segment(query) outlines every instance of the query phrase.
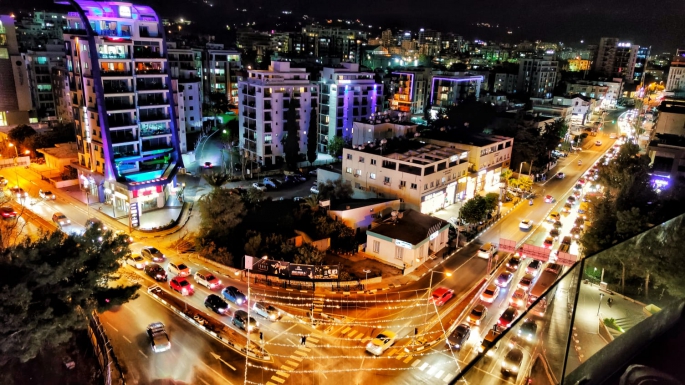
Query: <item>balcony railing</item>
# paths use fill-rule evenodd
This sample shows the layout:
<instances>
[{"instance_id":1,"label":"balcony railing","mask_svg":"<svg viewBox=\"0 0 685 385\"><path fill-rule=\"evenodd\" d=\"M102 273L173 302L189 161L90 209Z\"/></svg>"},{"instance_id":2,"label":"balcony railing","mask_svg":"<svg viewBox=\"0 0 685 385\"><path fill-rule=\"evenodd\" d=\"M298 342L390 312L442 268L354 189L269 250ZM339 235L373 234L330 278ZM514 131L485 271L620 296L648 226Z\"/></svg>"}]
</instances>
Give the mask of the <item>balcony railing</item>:
<instances>
[{"instance_id":1,"label":"balcony railing","mask_svg":"<svg viewBox=\"0 0 685 385\"><path fill-rule=\"evenodd\" d=\"M134 109L135 107L136 106L132 103L112 102L107 101L107 98L105 104L107 110Z\"/></svg>"},{"instance_id":2,"label":"balcony railing","mask_svg":"<svg viewBox=\"0 0 685 385\"><path fill-rule=\"evenodd\" d=\"M141 115L139 118L141 122L145 122L161 120L166 120L170 119L170 115L166 114L156 114L152 115Z\"/></svg>"},{"instance_id":3,"label":"balcony railing","mask_svg":"<svg viewBox=\"0 0 685 385\"><path fill-rule=\"evenodd\" d=\"M108 126L111 128L129 126L137 125L135 121L131 119L109 119L108 122Z\"/></svg>"},{"instance_id":4,"label":"balcony railing","mask_svg":"<svg viewBox=\"0 0 685 385\"><path fill-rule=\"evenodd\" d=\"M145 106L164 105L168 105L168 103L165 99L161 98L155 98L147 99L139 98L138 103L139 106Z\"/></svg>"},{"instance_id":5,"label":"balcony railing","mask_svg":"<svg viewBox=\"0 0 685 385\"><path fill-rule=\"evenodd\" d=\"M130 76L132 75L131 71L123 71L105 70L101 70L101 76L105 77L114 76Z\"/></svg>"},{"instance_id":6,"label":"balcony railing","mask_svg":"<svg viewBox=\"0 0 685 385\"><path fill-rule=\"evenodd\" d=\"M113 149L114 153L114 159L124 158L127 157L133 157L138 156L141 154L139 152L135 151L119 151L118 152L116 148Z\"/></svg>"},{"instance_id":7,"label":"balcony railing","mask_svg":"<svg viewBox=\"0 0 685 385\"><path fill-rule=\"evenodd\" d=\"M131 93L133 92L132 88L126 87L110 87L104 86L106 87L103 87L105 93Z\"/></svg>"},{"instance_id":8,"label":"balcony railing","mask_svg":"<svg viewBox=\"0 0 685 385\"><path fill-rule=\"evenodd\" d=\"M83 35L87 35L87 31L85 29L73 28L64 28L63 31L64 34Z\"/></svg>"},{"instance_id":9,"label":"balcony railing","mask_svg":"<svg viewBox=\"0 0 685 385\"><path fill-rule=\"evenodd\" d=\"M165 150L169 149L169 150L173 149L173 145L164 143L160 144L150 144L146 142L143 142L143 144L142 148L143 152L147 152L159 150Z\"/></svg>"},{"instance_id":10,"label":"balcony railing","mask_svg":"<svg viewBox=\"0 0 685 385\"><path fill-rule=\"evenodd\" d=\"M136 74L139 75L162 74L166 74L167 73L166 70L162 69L148 69L146 70L136 70Z\"/></svg>"},{"instance_id":11,"label":"balcony railing","mask_svg":"<svg viewBox=\"0 0 685 385\"><path fill-rule=\"evenodd\" d=\"M136 88L139 90L166 90L167 88L165 83L157 82L159 83L137 83Z\"/></svg>"},{"instance_id":12,"label":"balcony railing","mask_svg":"<svg viewBox=\"0 0 685 385\"><path fill-rule=\"evenodd\" d=\"M130 58L128 54L126 53L98 53L98 57L101 59L128 59Z\"/></svg>"},{"instance_id":13,"label":"balcony railing","mask_svg":"<svg viewBox=\"0 0 685 385\"><path fill-rule=\"evenodd\" d=\"M136 138L131 134L122 134L114 132L115 133L111 133L110 140L111 138L112 143L116 144L121 143L132 142L136 141Z\"/></svg>"},{"instance_id":14,"label":"balcony railing","mask_svg":"<svg viewBox=\"0 0 685 385\"><path fill-rule=\"evenodd\" d=\"M169 129L156 129L152 130L140 130L140 135L141 137L145 137L161 135L167 135L171 134L171 130Z\"/></svg>"},{"instance_id":15,"label":"balcony railing","mask_svg":"<svg viewBox=\"0 0 685 385\"><path fill-rule=\"evenodd\" d=\"M162 58L162 54L160 52L152 51L134 51L134 59L155 58Z\"/></svg>"},{"instance_id":16,"label":"balcony railing","mask_svg":"<svg viewBox=\"0 0 685 385\"><path fill-rule=\"evenodd\" d=\"M139 31L139 36L142 37L147 37L156 38L161 37L159 33L157 32L153 32L142 30Z\"/></svg>"}]
</instances>

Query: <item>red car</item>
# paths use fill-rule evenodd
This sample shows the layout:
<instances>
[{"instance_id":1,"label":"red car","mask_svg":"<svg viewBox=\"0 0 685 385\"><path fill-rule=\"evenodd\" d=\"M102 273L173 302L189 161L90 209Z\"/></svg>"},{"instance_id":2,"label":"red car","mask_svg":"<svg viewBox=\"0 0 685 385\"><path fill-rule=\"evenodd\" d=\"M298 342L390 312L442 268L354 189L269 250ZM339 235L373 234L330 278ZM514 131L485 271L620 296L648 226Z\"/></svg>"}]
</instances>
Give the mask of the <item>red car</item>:
<instances>
[{"instance_id":1,"label":"red car","mask_svg":"<svg viewBox=\"0 0 685 385\"><path fill-rule=\"evenodd\" d=\"M544 199L544 202L547 203L553 203L555 202L555 198L554 197L550 195L546 195Z\"/></svg>"},{"instance_id":2,"label":"red car","mask_svg":"<svg viewBox=\"0 0 685 385\"><path fill-rule=\"evenodd\" d=\"M178 277L178 276L170 280L169 285L171 289L178 292L183 295L192 295L194 292L194 286L184 277Z\"/></svg>"},{"instance_id":3,"label":"red car","mask_svg":"<svg viewBox=\"0 0 685 385\"><path fill-rule=\"evenodd\" d=\"M433 291L431 299L436 305L436 306L440 306L444 305L447 301L453 297L454 291L450 289L443 287L439 287Z\"/></svg>"},{"instance_id":4,"label":"red car","mask_svg":"<svg viewBox=\"0 0 685 385\"><path fill-rule=\"evenodd\" d=\"M509 327L514 320L518 317L519 313L516 308L510 306L503 312L499 319L497 324L500 329L505 329Z\"/></svg>"},{"instance_id":5,"label":"red car","mask_svg":"<svg viewBox=\"0 0 685 385\"><path fill-rule=\"evenodd\" d=\"M0 214L2 217L3 218L15 218L17 217L17 213L15 210L10 207L0 207Z\"/></svg>"}]
</instances>

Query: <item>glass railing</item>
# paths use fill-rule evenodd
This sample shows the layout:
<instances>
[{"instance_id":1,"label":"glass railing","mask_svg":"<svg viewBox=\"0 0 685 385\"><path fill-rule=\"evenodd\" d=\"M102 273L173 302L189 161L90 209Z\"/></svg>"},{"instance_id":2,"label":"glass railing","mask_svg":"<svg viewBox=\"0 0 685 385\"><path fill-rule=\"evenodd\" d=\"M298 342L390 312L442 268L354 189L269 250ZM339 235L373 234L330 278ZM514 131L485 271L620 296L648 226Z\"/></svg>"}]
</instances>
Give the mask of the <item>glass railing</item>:
<instances>
[{"instance_id":1,"label":"glass railing","mask_svg":"<svg viewBox=\"0 0 685 385\"><path fill-rule=\"evenodd\" d=\"M459 358L457 375L449 383L496 383L502 378L513 378L517 384L527 378L538 384L575 384L588 376L585 372L596 366L582 364L594 357L602 359L603 353L626 347L620 343L614 347L616 339L636 328L635 332L657 326L647 324L651 317L665 307L685 299L685 281L682 277L682 254L679 240L685 236L685 215L681 215L601 252L585 258L564 269L557 280L523 311L511 325L489 342L485 338L487 330L479 331L475 353ZM529 293L535 292L535 283L540 282L543 272L538 276ZM511 291L515 290L518 281L513 281ZM490 317L499 317L502 309Z\"/></svg>"},{"instance_id":2,"label":"glass railing","mask_svg":"<svg viewBox=\"0 0 685 385\"><path fill-rule=\"evenodd\" d=\"M98 53L99 58L102 59L129 59L129 55L126 53Z\"/></svg>"}]
</instances>

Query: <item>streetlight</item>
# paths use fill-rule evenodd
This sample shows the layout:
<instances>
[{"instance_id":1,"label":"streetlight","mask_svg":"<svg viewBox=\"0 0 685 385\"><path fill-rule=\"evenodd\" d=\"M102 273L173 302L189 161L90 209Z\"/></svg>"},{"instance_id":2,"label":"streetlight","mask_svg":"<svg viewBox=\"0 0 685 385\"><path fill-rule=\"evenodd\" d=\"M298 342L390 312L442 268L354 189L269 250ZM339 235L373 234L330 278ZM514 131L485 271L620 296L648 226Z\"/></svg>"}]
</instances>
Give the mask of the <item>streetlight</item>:
<instances>
[{"instance_id":1,"label":"streetlight","mask_svg":"<svg viewBox=\"0 0 685 385\"><path fill-rule=\"evenodd\" d=\"M13 143L9 143L9 147L13 147L14 148L16 157L18 157L18 153L17 146L16 147Z\"/></svg>"},{"instance_id":2,"label":"streetlight","mask_svg":"<svg viewBox=\"0 0 685 385\"><path fill-rule=\"evenodd\" d=\"M372 271L370 270L364 269L363 271L366 275L364 287L364 290L366 290L368 278L368 274Z\"/></svg>"},{"instance_id":3,"label":"streetlight","mask_svg":"<svg viewBox=\"0 0 685 385\"><path fill-rule=\"evenodd\" d=\"M600 293L600 296L598 310L597 315L598 317L600 312L602 300L604 295L603 293Z\"/></svg>"}]
</instances>

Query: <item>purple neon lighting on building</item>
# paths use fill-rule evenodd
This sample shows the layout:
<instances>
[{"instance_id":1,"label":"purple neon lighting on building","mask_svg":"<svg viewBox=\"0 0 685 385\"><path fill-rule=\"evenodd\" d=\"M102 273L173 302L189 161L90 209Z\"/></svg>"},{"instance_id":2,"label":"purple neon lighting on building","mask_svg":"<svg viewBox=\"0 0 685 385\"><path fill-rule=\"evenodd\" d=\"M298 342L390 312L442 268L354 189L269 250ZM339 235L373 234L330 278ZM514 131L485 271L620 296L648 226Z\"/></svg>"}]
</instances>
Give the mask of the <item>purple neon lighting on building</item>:
<instances>
[{"instance_id":1,"label":"purple neon lighting on building","mask_svg":"<svg viewBox=\"0 0 685 385\"><path fill-rule=\"evenodd\" d=\"M413 99L413 89L414 73L404 72L395 72L392 74L402 75L406 75L410 77L410 89L409 98L410 104Z\"/></svg>"},{"instance_id":2,"label":"purple neon lighting on building","mask_svg":"<svg viewBox=\"0 0 685 385\"><path fill-rule=\"evenodd\" d=\"M481 84L482 83L483 79L483 76L471 76L473 77L463 78L457 78L437 77L433 77L431 84L431 99L430 101L431 105L433 104L435 87L435 81L436 79L440 80L444 80L450 82L456 82L467 81L480 80Z\"/></svg>"}]
</instances>

